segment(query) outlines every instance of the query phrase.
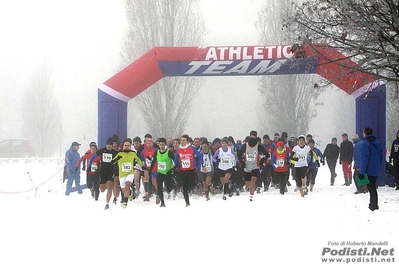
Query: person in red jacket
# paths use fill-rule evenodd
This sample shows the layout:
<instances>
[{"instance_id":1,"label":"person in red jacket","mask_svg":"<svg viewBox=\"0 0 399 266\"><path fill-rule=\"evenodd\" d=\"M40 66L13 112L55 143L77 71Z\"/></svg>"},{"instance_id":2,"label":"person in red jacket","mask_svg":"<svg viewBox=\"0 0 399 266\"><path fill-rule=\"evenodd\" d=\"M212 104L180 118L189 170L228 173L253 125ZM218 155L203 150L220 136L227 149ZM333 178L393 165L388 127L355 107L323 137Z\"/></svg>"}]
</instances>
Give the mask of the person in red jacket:
<instances>
[{"instance_id":1,"label":"person in red jacket","mask_svg":"<svg viewBox=\"0 0 399 266\"><path fill-rule=\"evenodd\" d=\"M273 165L274 171L275 176L276 174L276 179L280 180L279 188L280 190L280 194L284 195L286 191L286 185L289 175L289 165L290 160L289 153L286 151L284 142L282 141L278 141L276 145L277 147L272 154L271 159Z\"/></svg>"},{"instance_id":2,"label":"person in red jacket","mask_svg":"<svg viewBox=\"0 0 399 266\"><path fill-rule=\"evenodd\" d=\"M100 157L96 157L93 161L89 168L89 162L91 158L97 151L98 150L97 145L95 142L91 142L89 146L90 146L90 149L86 151L84 155L78 160L76 167L79 167L80 163L83 161L82 171L86 171L86 183L88 188L90 189L92 198L93 198L97 201L99 196L99 192L100 178L99 174L100 162ZM86 165L88 166L86 170L86 169Z\"/></svg>"},{"instance_id":3,"label":"person in red jacket","mask_svg":"<svg viewBox=\"0 0 399 266\"><path fill-rule=\"evenodd\" d=\"M197 149L193 146L188 143L189 136L185 134L181 136L180 141L180 146L178 150L176 150L174 157L174 163L180 170L180 175L181 181L183 188L183 193L186 204L186 207L190 206L189 195L190 184L194 181L195 177L195 170L202 165L203 165L203 161L201 156ZM197 165L197 158L199 158L199 165Z\"/></svg>"}]
</instances>

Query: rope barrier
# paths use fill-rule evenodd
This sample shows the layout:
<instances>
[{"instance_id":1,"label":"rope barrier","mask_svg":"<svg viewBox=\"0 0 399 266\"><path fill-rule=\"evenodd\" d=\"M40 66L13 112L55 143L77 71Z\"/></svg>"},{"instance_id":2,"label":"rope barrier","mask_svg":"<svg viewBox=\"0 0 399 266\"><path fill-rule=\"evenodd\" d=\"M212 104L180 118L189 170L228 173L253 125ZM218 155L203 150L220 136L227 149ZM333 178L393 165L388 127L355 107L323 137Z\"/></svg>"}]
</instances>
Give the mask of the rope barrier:
<instances>
[{"instance_id":1,"label":"rope barrier","mask_svg":"<svg viewBox=\"0 0 399 266\"><path fill-rule=\"evenodd\" d=\"M34 190L38 191L36 190L41 186L48 182L61 172L62 169L63 171L64 166L62 166L55 174L46 180L41 182L36 188L35 186L32 188L27 190L14 192L6 191L0 191L0 194L18 194L30 192ZM29 171L28 174L29 176Z\"/></svg>"}]
</instances>

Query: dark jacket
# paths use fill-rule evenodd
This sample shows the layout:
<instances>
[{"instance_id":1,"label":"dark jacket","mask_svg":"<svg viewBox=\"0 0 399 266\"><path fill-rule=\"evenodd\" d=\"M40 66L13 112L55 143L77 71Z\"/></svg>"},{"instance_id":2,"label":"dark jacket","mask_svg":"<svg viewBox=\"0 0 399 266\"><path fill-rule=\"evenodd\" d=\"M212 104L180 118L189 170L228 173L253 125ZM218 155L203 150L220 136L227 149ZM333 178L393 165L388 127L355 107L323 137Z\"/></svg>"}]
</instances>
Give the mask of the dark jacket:
<instances>
[{"instance_id":1,"label":"dark jacket","mask_svg":"<svg viewBox=\"0 0 399 266\"><path fill-rule=\"evenodd\" d=\"M351 162L352 162L353 158L353 143L347 139L340 144L340 162L344 161Z\"/></svg>"},{"instance_id":2,"label":"dark jacket","mask_svg":"<svg viewBox=\"0 0 399 266\"><path fill-rule=\"evenodd\" d=\"M360 174L368 173L366 174L370 176L374 176L378 177L380 174L381 168L385 160L383 154L381 145L377 139L374 135L368 135L363 141L361 148L361 153Z\"/></svg>"},{"instance_id":3,"label":"dark jacket","mask_svg":"<svg viewBox=\"0 0 399 266\"><path fill-rule=\"evenodd\" d=\"M331 143L327 145L323 153L323 156L327 158L326 159L330 161L334 161L336 162L338 158L340 151L340 147L339 149L338 145L335 145Z\"/></svg>"},{"instance_id":4,"label":"dark jacket","mask_svg":"<svg viewBox=\"0 0 399 266\"><path fill-rule=\"evenodd\" d=\"M393 141L390 154L390 161L391 159L398 160L399 160L399 139L398 137ZM399 132L399 130L398 132L397 135Z\"/></svg>"}]
</instances>

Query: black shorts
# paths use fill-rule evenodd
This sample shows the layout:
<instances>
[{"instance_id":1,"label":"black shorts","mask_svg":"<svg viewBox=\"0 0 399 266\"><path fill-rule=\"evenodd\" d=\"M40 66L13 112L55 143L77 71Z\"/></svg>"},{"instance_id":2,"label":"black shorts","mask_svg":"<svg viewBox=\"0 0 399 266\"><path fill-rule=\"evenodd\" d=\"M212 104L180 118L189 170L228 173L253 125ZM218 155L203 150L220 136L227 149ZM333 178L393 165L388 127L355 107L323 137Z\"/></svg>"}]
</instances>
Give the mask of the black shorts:
<instances>
[{"instance_id":1,"label":"black shorts","mask_svg":"<svg viewBox=\"0 0 399 266\"><path fill-rule=\"evenodd\" d=\"M218 167L217 172L219 177L224 177L226 173L230 174L230 175L232 174L234 169L232 168L225 170L219 169Z\"/></svg>"},{"instance_id":2,"label":"black shorts","mask_svg":"<svg viewBox=\"0 0 399 266\"><path fill-rule=\"evenodd\" d=\"M253 170L249 173L245 171L244 172L244 180L247 181L251 181L253 175L254 176L257 178L258 178L260 173L259 169L255 169Z\"/></svg>"},{"instance_id":3,"label":"black shorts","mask_svg":"<svg viewBox=\"0 0 399 266\"><path fill-rule=\"evenodd\" d=\"M307 174L308 167L304 166L305 167L295 167L296 178L295 176L296 186L298 187L300 187L305 184L302 184L302 178L305 178L306 176L306 172Z\"/></svg>"},{"instance_id":4,"label":"black shorts","mask_svg":"<svg viewBox=\"0 0 399 266\"><path fill-rule=\"evenodd\" d=\"M112 181L113 183L114 179L114 171L101 171L100 174L100 184L104 184L108 182L108 181Z\"/></svg>"}]
</instances>

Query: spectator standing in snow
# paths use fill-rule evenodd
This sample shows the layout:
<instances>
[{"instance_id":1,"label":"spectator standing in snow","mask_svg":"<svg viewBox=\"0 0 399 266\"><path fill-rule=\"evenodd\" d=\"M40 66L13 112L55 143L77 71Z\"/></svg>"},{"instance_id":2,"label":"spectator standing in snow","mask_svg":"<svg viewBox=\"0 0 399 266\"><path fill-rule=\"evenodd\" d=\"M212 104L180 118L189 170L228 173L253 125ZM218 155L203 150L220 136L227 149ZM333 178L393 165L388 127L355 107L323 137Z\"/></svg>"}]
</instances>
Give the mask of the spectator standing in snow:
<instances>
[{"instance_id":1,"label":"spectator standing in snow","mask_svg":"<svg viewBox=\"0 0 399 266\"><path fill-rule=\"evenodd\" d=\"M80 156L78 152L79 149L81 144L77 142L73 142L70 148L66 151L65 158L65 163L67 167L68 175L68 180L67 182L65 195L69 195L71 191L72 183L75 182L75 185L79 194L82 194L82 190L80 186L80 168L75 169Z\"/></svg>"},{"instance_id":2,"label":"spectator standing in snow","mask_svg":"<svg viewBox=\"0 0 399 266\"><path fill-rule=\"evenodd\" d=\"M326 159L327 160L327 164L329 168L331 175L330 185L333 186L335 181L335 177L337 176L335 172L336 165L337 161L340 151L340 149L337 144L337 138L333 137L331 143L328 144L325 149L323 153L323 155Z\"/></svg>"},{"instance_id":3,"label":"spectator standing in snow","mask_svg":"<svg viewBox=\"0 0 399 266\"><path fill-rule=\"evenodd\" d=\"M352 142L348 140L348 136L347 133L343 133L342 136L343 141L341 142L340 147L340 155L339 162L342 167L345 182L343 185L349 186L352 182L352 166L351 166L353 158L353 144Z\"/></svg>"},{"instance_id":4,"label":"spectator standing in snow","mask_svg":"<svg viewBox=\"0 0 399 266\"><path fill-rule=\"evenodd\" d=\"M395 174L396 190L399 190L399 131L398 131L395 139L392 144L391 149L390 158L389 156L390 163L393 162L393 165L395 170Z\"/></svg>"},{"instance_id":5,"label":"spectator standing in snow","mask_svg":"<svg viewBox=\"0 0 399 266\"><path fill-rule=\"evenodd\" d=\"M378 177L380 173L381 167L385 162L385 158L383 154L381 145L377 139L373 134L372 128L366 127L363 132L364 139L361 148L361 158L359 176L360 179L364 178L364 174L368 174L369 183L367 186L370 196L369 210L373 211L379 209L378 202L378 195L376 186L376 182Z\"/></svg>"}]
</instances>

